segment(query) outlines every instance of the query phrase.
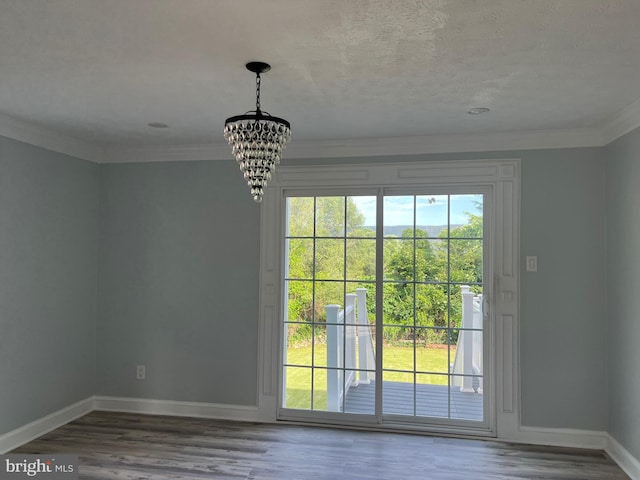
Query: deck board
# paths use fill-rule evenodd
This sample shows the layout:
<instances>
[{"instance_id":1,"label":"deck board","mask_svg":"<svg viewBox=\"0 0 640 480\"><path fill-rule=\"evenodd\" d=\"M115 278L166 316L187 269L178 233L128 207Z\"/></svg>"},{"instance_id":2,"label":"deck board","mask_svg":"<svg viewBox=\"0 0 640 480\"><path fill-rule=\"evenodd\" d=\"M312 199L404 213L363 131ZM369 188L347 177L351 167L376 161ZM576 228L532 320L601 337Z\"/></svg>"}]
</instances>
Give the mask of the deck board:
<instances>
[{"instance_id":1,"label":"deck board","mask_svg":"<svg viewBox=\"0 0 640 480\"><path fill-rule=\"evenodd\" d=\"M388 414L409 415L483 421L483 396L476 393L461 393L458 387L452 387L450 391L448 387L444 385L417 384L415 393L416 409L414 413L414 385L410 383L384 381L383 386L383 413ZM346 400L345 411L349 413L370 414L375 414L375 381L368 384L362 384L349 389ZM451 404L449 413L449 397Z\"/></svg>"}]
</instances>

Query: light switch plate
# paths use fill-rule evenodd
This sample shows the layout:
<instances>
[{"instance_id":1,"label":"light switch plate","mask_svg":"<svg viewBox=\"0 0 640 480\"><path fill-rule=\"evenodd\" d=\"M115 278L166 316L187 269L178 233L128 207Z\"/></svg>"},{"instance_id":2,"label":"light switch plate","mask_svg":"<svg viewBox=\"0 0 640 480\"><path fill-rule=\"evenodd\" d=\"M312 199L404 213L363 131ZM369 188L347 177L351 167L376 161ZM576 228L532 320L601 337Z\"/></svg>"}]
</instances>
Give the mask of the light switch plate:
<instances>
[{"instance_id":1,"label":"light switch plate","mask_svg":"<svg viewBox=\"0 0 640 480\"><path fill-rule=\"evenodd\" d=\"M538 260L537 256L526 256L526 271L529 272L537 272L538 270Z\"/></svg>"}]
</instances>

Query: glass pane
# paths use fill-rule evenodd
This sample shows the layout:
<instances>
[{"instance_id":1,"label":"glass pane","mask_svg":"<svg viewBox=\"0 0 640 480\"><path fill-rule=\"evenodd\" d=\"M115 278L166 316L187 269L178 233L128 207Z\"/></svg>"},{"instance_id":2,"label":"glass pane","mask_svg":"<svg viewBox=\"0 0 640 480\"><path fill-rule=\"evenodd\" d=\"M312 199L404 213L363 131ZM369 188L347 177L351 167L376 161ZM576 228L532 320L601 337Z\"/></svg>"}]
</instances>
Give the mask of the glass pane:
<instances>
[{"instance_id":1,"label":"glass pane","mask_svg":"<svg viewBox=\"0 0 640 480\"><path fill-rule=\"evenodd\" d=\"M416 242L416 280L432 282L436 281L440 282L444 282L448 281L448 262L447 241L438 239L418 239ZM405 263L408 260L404 259Z\"/></svg>"},{"instance_id":2,"label":"glass pane","mask_svg":"<svg viewBox=\"0 0 640 480\"><path fill-rule=\"evenodd\" d=\"M383 372L383 414L415 415L415 410L414 406L415 400L415 392L414 377L413 373Z\"/></svg>"},{"instance_id":3,"label":"glass pane","mask_svg":"<svg viewBox=\"0 0 640 480\"><path fill-rule=\"evenodd\" d=\"M344 240L340 239L316 239L315 279L336 280L344 280Z\"/></svg>"},{"instance_id":4,"label":"glass pane","mask_svg":"<svg viewBox=\"0 0 640 480\"><path fill-rule=\"evenodd\" d=\"M477 377L461 376L452 376L451 379L450 399L451 403L451 418L481 421L483 418L483 402L482 387L482 379Z\"/></svg>"},{"instance_id":5,"label":"glass pane","mask_svg":"<svg viewBox=\"0 0 640 480\"><path fill-rule=\"evenodd\" d=\"M385 196L383 205L384 227L384 237L400 237L405 236L412 237L414 230L414 197L410 195L408 196Z\"/></svg>"},{"instance_id":6,"label":"glass pane","mask_svg":"<svg viewBox=\"0 0 640 480\"><path fill-rule=\"evenodd\" d=\"M314 230L314 197L289 197L287 200L287 227L286 236L297 236L312 237Z\"/></svg>"},{"instance_id":7,"label":"glass pane","mask_svg":"<svg viewBox=\"0 0 640 480\"><path fill-rule=\"evenodd\" d=\"M375 376L373 371L367 372L347 372L347 378L353 378L353 381L357 381L357 386L352 384L347 392L345 404L345 411L349 413L366 414L372 415L375 414L375 384L373 380Z\"/></svg>"},{"instance_id":8,"label":"glass pane","mask_svg":"<svg viewBox=\"0 0 640 480\"><path fill-rule=\"evenodd\" d=\"M313 340L314 350L313 357L314 366L327 366L327 339L326 334L327 330L327 326L322 324L314 324L314 336ZM340 327L332 327L335 328L342 328Z\"/></svg>"},{"instance_id":9,"label":"glass pane","mask_svg":"<svg viewBox=\"0 0 640 480\"><path fill-rule=\"evenodd\" d=\"M326 325L326 347L323 349L318 349L315 360L316 360L318 365L325 365L329 368L344 368L345 364L345 356L347 353L345 350L345 340L344 335L345 327L338 325ZM324 353L324 357L321 357L322 353Z\"/></svg>"},{"instance_id":10,"label":"glass pane","mask_svg":"<svg viewBox=\"0 0 640 480\"><path fill-rule=\"evenodd\" d=\"M448 298L448 288L446 284L416 284L415 288L416 304L416 325L426 327L439 327L446 328L447 324Z\"/></svg>"},{"instance_id":11,"label":"glass pane","mask_svg":"<svg viewBox=\"0 0 640 480\"><path fill-rule=\"evenodd\" d=\"M285 293L287 300L287 319L291 321L304 322L302 321L311 322L313 319L313 282L309 281L301 281L291 280L285 282Z\"/></svg>"},{"instance_id":12,"label":"glass pane","mask_svg":"<svg viewBox=\"0 0 640 480\"><path fill-rule=\"evenodd\" d=\"M456 343L451 346L452 352L452 373L459 375L483 375L483 331L460 329L451 331L456 333Z\"/></svg>"},{"instance_id":13,"label":"glass pane","mask_svg":"<svg viewBox=\"0 0 640 480\"><path fill-rule=\"evenodd\" d=\"M425 327L421 328L417 328L416 334L417 336L417 342L428 345L433 345L436 347L446 346L449 338L448 334L449 330L442 328L438 328Z\"/></svg>"},{"instance_id":14,"label":"glass pane","mask_svg":"<svg viewBox=\"0 0 640 480\"><path fill-rule=\"evenodd\" d=\"M315 235L318 237L344 237L345 233L345 197L316 197L316 230Z\"/></svg>"},{"instance_id":15,"label":"glass pane","mask_svg":"<svg viewBox=\"0 0 640 480\"><path fill-rule=\"evenodd\" d=\"M311 337L311 329L312 325L306 324L286 323L285 326L287 330L287 342L284 360L285 364L301 366L312 366L312 349L309 340Z\"/></svg>"},{"instance_id":16,"label":"glass pane","mask_svg":"<svg viewBox=\"0 0 640 480\"><path fill-rule=\"evenodd\" d=\"M463 195L451 195L450 199L451 205L451 217L450 221L451 225L451 237L478 238L482 238L482 211L483 195L479 194L465 194Z\"/></svg>"},{"instance_id":17,"label":"glass pane","mask_svg":"<svg viewBox=\"0 0 640 480\"><path fill-rule=\"evenodd\" d=\"M450 325L453 328L483 329L482 306L482 296L474 292L480 290L481 286L470 286L451 285L450 308L451 316Z\"/></svg>"},{"instance_id":18,"label":"glass pane","mask_svg":"<svg viewBox=\"0 0 640 480\"><path fill-rule=\"evenodd\" d=\"M383 370L394 370L414 372L414 361L413 336L410 329L405 329L394 327L384 327L385 341L383 359ZM393 340L387 340L387 335L393 338ZM408 381L406 380L400 380L399 377L394 380L401 381ZM393 377L394 373L388 373Z\"/></svg>"},{"instance_id":19,"label":"glass pane","mask_svg":"<svg viewBox=\"0 0 640 480\"><path fill-rule=\"evenodd\" d=\"M329 368L325 369L326 377L326 401L327 403L326 408L328 411L339 412L343 410L343 401L342 394L344 390L344 369Z\"/></svg>"},{"instance_id":20,"label":"glass pane","mask_svg":"<svg viewBox=\"0 0 640 480\"><path fill-rule=\"evenodd\" d=\"M453 359L449 357L449 350L447 344L416 343L416 370L421 372L440 373L444 374L449 373L449 366ZM436 382L438 376L432 375L421 375L422 380L426 380L432 383Z\"/></svg>"},{"instance_id":21,"label":"glass pane","mask_svg":"<svg viewBox=\"0 0 640 480\"><path fill-rule=\"evenodd\" d=\"M428 375L416 374L416 415L423 416L449 418L449 398L448 375Z\"/></svg>"},{"instance_id":22,"label":"glass pane","mask_svg":"<svg viewBox=\"0 0 640 480\"><path fill-rule=\"evenodd\" d=\"M383 244L384 266L384 280L393 280L414 281L414 239L385 239Z\"/></svg>"},{"instance_id":23,"label":"glass pane","mask_svg":"<svg viewBox=\"0 0 640 480\"><path fill-rule=\"evenodd\" d=\"M283 406L287 408L304 409L311 409L311 395L312 391L311 376L311 368L288 367L284 367L284 373L286 381L285 397L283 401Z\"/></svg>"},{"instance_id":24,"label":"glass pane","mask_svg":"<svg viewBox=\"0 0 640 480\"><path fill-rule=\"evenodd\" d=\"M353 197L347 197L347 236L354 237L369 237L374 238L376 230L376 196L355 196Z\"/></svg>"},{"instance_id":25,"label":"glass pane","mask_svg":"<svg viewBox=\"0 0 640 480\"><path fill-rule=\"evenodd\" d=\"M358 306L356 334L356 368L366 370L371 370L375 369L375 287L369 284L366 290L362 288L357 290L360 296L365 296L365 303L366 313ZM366 318L361 318L361 315L366 315ZM371 381L375 378L371 376Z\"/></svg>"},{"instance_id":26,"label":"glass pane","mask_svg":"<svg viewBox=\"0 0 640 480\"><path fill-rule=\"evenodd\" d=\"M363 312L358 308L358 319L362 313L362 315L366 315L366 319L370 325L375 325L376 286L372 283L355 283L347 282L346 287L348 293L355 293L364 297L364 304L366 308L366 312Z\"/></svg>"},{"instance_id":27,"label":"glass pane","mask_svg":"<svg viewBox=\"0 0 640 480\"><path fill-rule=\"evenodd\" d=\"M483 275L483 240L450 239L450 259L451 281L456 282L460 282L481 283Z\"/></svg>"},{"instance_id":28,"label":"glass pane","mask_svg":"<svg viewBox=\"0 0 640 480\"><path fill-rule=\"evenodd\" d=\"M315 284L315 299L314 320L317 322L326 322L327 320L326 305L340 305L340 310L344 308L344 282L316 281Z\"/></svg>"},{"instance_id":29,"label":"glass pane","mask_svg":"<svg viewBox=\"0 0 640 480\"><path fill-rule=\"evenodd\" d=\"M459 343L462 339L459 329L452 329L448 331L449 339L450 359L451 357L450 366L450 373L463 373L463 364L462 349L458 349Z\"/></svg>"},{"instance_id":30,"label":"glass pane","mask_svg":"<svg viewBox=\"0 0 640 480\"><path fill-rule=\"evenodd\" d=\"M406 383L413 384L414 378L414 373L410 371L389 371L383 370L383 377L385 384L389 382L394 383Z\"/></svg>"},{"instance_id":31,"label":"glass pane","mask_svg":"<svg viewBox=\"0 0 640 480\"><path fill-rule=\"evenodd\" d=\"M327 411L327 369L316 368L314 371L314 376L313 383L314 381L313 400L313 409L318 410Z\"/></svg>"},{"instance_id":32,"label":"glass pane","mask_svg":"<svg viewBox=\"0 0 640 480\"><path fill-rule=\"evenodd\" d=\"M462 322L461 327L467 329L472 329L481 331L483 327L482 300L482 294L479 295L473 292L473 288L471 288L469 293L463 293ZM465 297L467 298L467 302L465 306L464 302Z\"/></svg>"},{"instance_id":33,"label":"glass pane","mask_svg":"<svg viewBox=\"0 0 640 480\"><path fill-rule=\"evenodd\" d=\"M450 285L450 304L449 309L448 324L450 328L460 328L462 325L462 296L460 288L460 285Z\"/></svg>"},{"instance_id":34,"label":"glass pane","mask_svg":"<svg viewBox=\"0 0 640 480\"><path fill-rule=\"evenodd\" d=\"M416 237L420 237L427 236L431 238L438 237L442 230L447 228L448 224L448 195L428 195L426 196L416 196Z\"/></svg>"},{"instance_id":35,"label":"glass pane","mask_svg":"<svg viewBox=\"0 0 640 480\"><path fill-rule=\"evenodd\" d=\"M344 325L355 328L357 324L357 294L353 292L348 292L345 296L345 306Z\"/></svg>"},{"instance_id":36,"label":"glass pane","mask_svg":"<svg viewBox=\"0 0 640 480\"><path fill-rule=\"evenodd\" d=\"M368 240L352 239L347 239L346 245L347 251L347 258L346 271L347 279L352 280L375 280L376 252L376 243L375 239Z\"/></svg>"},{"instance_id":37,"label":"glass pane","mask_svg":"<svg viewBox=\"0 0 640 480\"><path fill-rule=\"evenodd\" d=\"M383 323L386 325L403 325L407 327L413 327L414 323L414 283L386 283L383 285L384 291L383 316ZM385 333L385 340L392 340L392 338L388 338Z\"/></svg>"},{"instance_id":38,"label":"glass pane","mask_svg":"<svg viewBox=\"0 0 640 480\"><path fill-rule=\"evenodd\" d=\"M288 271L286 274L287 278L294 279L313 279L313 239L288 239L286 242L286 254L288 262Z\"/></svg>"},{"instance_id":39,"label":"glass pane","mask_svg":"<svg viewBox=\"0 0 640 480\"><path fill-rule=\"evenodd\" d=\"M344 329L346 337L344 339L344 353L344 361L343 366L348 369L357 369L357 348L356 325L347 325Z\"/></svg>"}]
</instances>

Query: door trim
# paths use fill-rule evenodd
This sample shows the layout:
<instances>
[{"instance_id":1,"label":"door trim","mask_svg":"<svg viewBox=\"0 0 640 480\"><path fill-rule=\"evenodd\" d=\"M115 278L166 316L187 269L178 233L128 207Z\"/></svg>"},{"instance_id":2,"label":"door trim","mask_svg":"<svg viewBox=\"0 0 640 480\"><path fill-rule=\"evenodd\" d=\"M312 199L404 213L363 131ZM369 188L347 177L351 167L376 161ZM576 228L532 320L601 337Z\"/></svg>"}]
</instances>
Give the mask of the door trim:
<instances>
[{"instance_id":1,"label":"door trim","mask_svg":"<svg viewBox=\"0 0 640 480\"><path fill-rule=\"evenodd\" d=\"M279 394L279 354L281 347L281 318L283 306L280 283L283 265L281 242L284 233L283 202L285 189L323 190L339 187L374 188L399 186L404 187L424 185L449 187L471 185L486 185L493 189L492 205L493 217L490 248L494 274L490 303L494 321L493 342L495 349L495 363L489 366L494 380L493 385L494 404L492 433L499 438L512 439L517 437L520 423L519 352L519 213L520 159L514 159L400 163L380 163L341 165L279 167L261 205L261 248L258 375L258 404L262 419L273 421L280 419ZM479 434L473 430L461 433Z\"/></svg>"}]
</instances>

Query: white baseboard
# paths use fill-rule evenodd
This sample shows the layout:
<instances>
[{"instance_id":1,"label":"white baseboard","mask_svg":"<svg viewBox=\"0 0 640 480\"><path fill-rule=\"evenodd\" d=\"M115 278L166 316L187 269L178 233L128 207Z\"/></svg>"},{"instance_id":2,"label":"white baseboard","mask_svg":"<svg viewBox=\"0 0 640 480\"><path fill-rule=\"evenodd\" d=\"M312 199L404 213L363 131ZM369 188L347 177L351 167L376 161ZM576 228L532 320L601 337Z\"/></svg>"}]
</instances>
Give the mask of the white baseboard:
<instances>
[{"instance_id":1,"label":"white baseboard","mask_svg":"<svg viewBox=\"0 0 640 480\"><path fill-rule=\"evenodd\" d=\"M6 453L24 444L72 421L90 412L94 409L94 397L90 397L66 407L7 433L0 435L0 454Z\"/></svg>"},{"instance_id":2,"label":"white baseboard","mask_svg":"<svg viewBox=\"0 0 640 480\"><path fill-rule=\"evenodd\" d=\"M640 461L632 455L616 440L610 435L608 435L608 442L605 451L625 472L632 480L640 480Z\"/></svg>"},{"instance_id":3,"label":"white baseboard","mask_svg":"<svg viewBox=\"0 0 640 480\"><path fill-rule=\"evenodd\" d=\"M175 416L183 416L243 421L263 421L258 406L243 406L235 405L177 401L147 399L123 397L95 396L94 410Z\"/></svg>"},{"instance_id":4,"label":"white baseboard","mask_svg":"<svg viewBox=\"0 0 640 480\"><path fill-rule=\"evenodd\" d=\"M640 462L617 441L609 434L605 432L580 430L543 428L520 426L517 437L508 439L513 442L565 447L604 450L615 463L633 480L640 480Z\"/></svg>"},{"instance_id":5,"label":"white baseboard","mask_svg":"<svg viewBox=\"0 0 640 480\"><path fill-rule=\"evenodd\" d=\"M183 416L243 421L265 422L257 406L251 406L160 400L123 397L95 396L78 402L0 436L0 455L8 452L30 441L95 410L175 416ZM515 435L508 438L498 438L497 440L531 444L603 450L619 465L632 480L640 480L640 461L631 455L622 445L606 432L570 429L561 429L521 426Z\"/></svg>"},{"instance_id":6,"label":"white baseboard","mask_svg":"<svg viewBox=\"0 0 640 480\"><path fill-rule=\"evenodd\" d=\"M520 426L517 434L514 439L513 437L505 440L521 443L576 448L603 450L607 447L609 435L606 432L598 431L571 429L541 428L536 427Z\"/></svg>"}]
</instances>

